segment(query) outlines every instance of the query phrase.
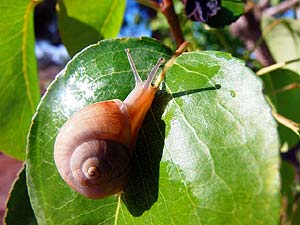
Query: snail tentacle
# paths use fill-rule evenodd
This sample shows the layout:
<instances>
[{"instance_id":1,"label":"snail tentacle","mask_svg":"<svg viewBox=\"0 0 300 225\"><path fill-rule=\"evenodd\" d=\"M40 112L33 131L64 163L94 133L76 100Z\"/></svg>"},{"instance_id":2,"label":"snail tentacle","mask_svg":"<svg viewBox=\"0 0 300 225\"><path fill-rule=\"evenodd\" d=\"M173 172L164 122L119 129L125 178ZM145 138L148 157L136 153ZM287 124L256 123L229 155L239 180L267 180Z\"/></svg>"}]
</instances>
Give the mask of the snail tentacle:
<instances>
[{"instance_id":1,"label":"snail tentacle","mask_svg":"<svg viewBox=\"0 0 300 225\"><path fill-rule=\"evenodd\" d=\"M136 84L135 87L123 102L117 99L99 102L89 105L77 112L63 125L58 134L54 146L54 160L60 175L68 185L81 194L90 198L102 198L122 191L127 183L128 178L131 166L131 160L137 137L145 117L151 105L158 88L150 85L160 65L164 62L164 58L160 58L150 73L147 80L143 81L140 77L130 54L130 50L126 49L127 56L134 75Z\"/></svg>"}]
</instances>

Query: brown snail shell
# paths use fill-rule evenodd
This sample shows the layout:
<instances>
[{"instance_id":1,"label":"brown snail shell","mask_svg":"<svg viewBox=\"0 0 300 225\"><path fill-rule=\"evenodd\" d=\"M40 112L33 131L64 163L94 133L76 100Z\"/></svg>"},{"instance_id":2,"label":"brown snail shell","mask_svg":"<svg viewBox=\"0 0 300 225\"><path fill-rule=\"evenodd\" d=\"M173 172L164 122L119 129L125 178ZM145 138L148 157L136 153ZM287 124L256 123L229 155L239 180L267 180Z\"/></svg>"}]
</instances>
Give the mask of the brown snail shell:
<instances>
[{"instance_id":1,"label":"brown snail shell","mask_svg":"<svg viewBox=\"0 0 300 225\"><path fill-rule=\"evenodd\" d=\"M152 87L151 83L157 70L164 60L160 59L149 75L148 79L144 81L141 80L134 65L128 49L126 49L127 55L136 80L136 86L123 102L118 99L94 103L85 107L71 117L63 126L57 135L54 147L54 158L56 166L61 176L69 186L84 196L91 198L102 198L122 191L127 182L129 173L134 146L145 116L151 105L158 87Z\"/></svg>"}]
</instances>

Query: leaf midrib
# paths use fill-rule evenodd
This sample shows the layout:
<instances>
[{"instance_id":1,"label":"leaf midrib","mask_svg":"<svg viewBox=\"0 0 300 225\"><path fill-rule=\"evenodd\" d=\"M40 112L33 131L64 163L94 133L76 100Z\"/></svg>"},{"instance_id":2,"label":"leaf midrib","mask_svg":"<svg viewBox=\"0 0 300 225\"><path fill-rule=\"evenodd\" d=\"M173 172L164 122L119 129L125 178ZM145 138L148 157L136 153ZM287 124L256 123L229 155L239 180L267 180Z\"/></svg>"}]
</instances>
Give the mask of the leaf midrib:
<instances>
[{"instance_id":1,"label":"leaf midrib","mask_svg":"<svg viewBox=\"0 0 300 225\"><path fill-rule=\"evenodd\" d=\"M30 89L29 76L27 68L28 68L27 52L28 38L28 32L29 34L28 28L31 10L40 2L38 1L31 0L28 4L25 11L24 18L24 23L22 29L23 34L22 41L21 50L22 48L22 70L25 83L27 97L30 105L31 111L33 114L35 111L35 106L32 95Z\"/></svg>"}]
</instances>

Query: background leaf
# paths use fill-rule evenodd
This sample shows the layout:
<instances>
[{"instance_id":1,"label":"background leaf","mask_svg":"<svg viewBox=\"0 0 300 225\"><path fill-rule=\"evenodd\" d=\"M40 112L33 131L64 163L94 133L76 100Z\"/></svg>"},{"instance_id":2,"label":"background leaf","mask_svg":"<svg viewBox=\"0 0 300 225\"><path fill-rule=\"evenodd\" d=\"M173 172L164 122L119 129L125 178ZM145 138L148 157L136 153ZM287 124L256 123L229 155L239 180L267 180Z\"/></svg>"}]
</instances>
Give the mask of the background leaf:
<instances>
[{"instance_id":1,"label":"background leaf","mask_svg":"<svg viewBox=\"0 0 300 225\"><path fill-rule=\"evenodd\" d=\"M90 44L106 38L112 38L117 36L121 27L125 10L126 2L125 0L88 0L84 1L76 0L59 0L58 20L60 33L63 41L68 50L69 54L73 55L85 47Z\"/></svg>"},{"instance_id":2,"label":"background leaf","mask_svg":"<svg viewBox=\"0 0 300 225\"><path fill-rule=\"evenodd\" d=\"M296 181L295 183L296 174L295 167L289 163L283 160L282 159L280 171L281 176L281 180L282 188L281 186L282 200L282 212L281 219L284 220L280 223L283 224L281 225L288 224L288 221L292 222L291 221L293 217L293 210L296 197L297 194L296 189Z\"/></svg>"},{"instance_id":3,"label":"background leaf","mask_svg":"<svg viewBox=\"0 0 300 225\"><path fill-rule=\"evenodd\" d=\"M0 18L0 74L0 138L0 150L18 159L25 160L25 150L26 138L30 123L31 118L34 112L39 99L39 88L37 78L37 71L34 50L33 10L34 6L38 2L30 0L17 0L13 1L6 1L0 4L1 11Z\"/></svg>"},{"instance_id":4,"label":"background leaf","mask_svg":"<svg viewBox=\"0 0 300 225\"><path fill-rule=\"evenodd\" d=\"M229 25L237 20L244 12L245 3L243 1L239 0L235 1L229 0L225 0L221 1L221 8L216 15L217 16L214 16L209 19L207 24L212 27L219 28L221 28L227 25Z\"/></svg>"},{"instance_id":5,"label":"background leaf","mask_svg":"<svg viewBox=\"0 0 300 225\"><path fill-rule=\"evenodd\" d=\"M89 224L102 223L113 224L116 218L118 224L232 224L278 224L279 218L278 144L276 125L270 114L270 110L261 92L262 85L258 78L239 61L224 53L212 52L193 52L180 56L167 74L167 81L164 91L159 92L155 101L147 116L138 140L130 181L124 192L118 216L116 210L118 205L116 196L98 200L86 199L69 188L58 175L53 160L53 146L57 132L62 125L75 111L92 102L116 98L124 99L131 90L134 84L133 78L124 49L130 47L138 71L145 77L160 56L168 58L171 54L170 50L161 44L148 38L140 39L120 39L103 41L84 50L71 61L52 85L40 105L29 136L27 176L30 196L39 224L56 224L62 221L66 224Z\"/></svg>"},{"instance_id":6,"label":"background leaf","mask_svg":"<svg viewBox=\"0 0 300 225\"><path fill-rule=\"evenodd\" d=\"M21 225L19 224L28 225L37 225L37 222L31 206L27 190L25 168L20 172L20 173L17 179L11 192L9 200L7 204L6 214L5 219L5 223L8 225Z\"/></svg>"},{"instance_id":7,"label":"background leaf","mask_svg":"<svg viewBox=\"0 0 300 225\"><path fill-rule=\"evenodd\" d=\"M300 21L293 19L275 19L271 17L264 16L262 20L262 30L271 29L266 34L264 38L271 53L276 62L282 62L295 59L300 58ZM292 63L284 67L289 69L299 74L300 72L300 62L296 63Z\"/></svg>"},{"instance_id":8,"label":"background leaf","mask_svg":"<svg viewBox=\"0 0 300 225\"><path fill-rule=\"evenodd\" d=\"M287 69L279 69L272 72L266 75L262 76L265 86L265 92L269 97L277 112L282 115L296 122L300 123L300 106L299 102L300 96L300 89L296 88L288 90L284 90L289 85L299 83L300 79L299 74ZM280 124L278 128L280 136L282 148L282 151L285 151L295 146L299 142L299 138L292 130Z\"/></svg>"},{"instance_id":9,"label":"background leaf","mask_svg":"<svg viewBox=\"0 0 300 225\"><path fill-rule=\"evenodd\" d=\"M146 38L134 38L128 39L106 40L88 48L73 59L69 63L56 80L50 87L41 104L36 115L31 131L28 148L28 183L30 196L36 216L38 220L39 224L60 224L63 219L66 224L93 224L103 221L110 223L114 223L114 216L117 203L117 197L113 196L100 200L91 200L79 195L68 187L59 176L53 161L53 146L57 132L62 125L72 114L90 103L115 98L124 99L134 87L134 78L125 52L125 48L130 48L140 74L144 78L148 74L159 57L163 57L168 58L172 53L170 49L157 42L152 39ZM142 190L140 201L134 199L130 202L131 190L129 185L129 190L124 198L128 203L130 210L136 214L142 213L135 206L139 205L144 210L151 207L142 200L146 198L153 202L155 200L155 193L148 192L158 187L149 185L149 190ZM144 173L152 173L152 167L148 167ZM157 145L153 145L154 151L162 151L162 148L157 150ZM149 181L155 185L157 177ZM54 195L48 195L49 191L56 194ZM149 160L149 158L144 153L144 157ZM132 185L136 180L131 180ZM141 142L137 145L142 145ZM148 198L144 196L151 196Z\"/></svg>"}]
</instances>

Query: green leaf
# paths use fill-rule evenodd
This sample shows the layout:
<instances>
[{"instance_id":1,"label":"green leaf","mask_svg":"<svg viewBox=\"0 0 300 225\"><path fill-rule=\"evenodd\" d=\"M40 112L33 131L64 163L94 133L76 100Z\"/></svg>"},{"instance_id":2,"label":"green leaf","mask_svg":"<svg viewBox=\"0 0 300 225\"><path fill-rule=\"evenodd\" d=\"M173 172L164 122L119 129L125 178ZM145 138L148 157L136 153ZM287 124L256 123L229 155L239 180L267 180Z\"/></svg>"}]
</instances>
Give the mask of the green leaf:
<instances>
[{"instance_id":1,"label":"green leaf","mask_svg":"<svg viewBox=\"0 0 300 225\"><path fill-rule=\"evenodd\" d=\"M297 206L295 207L296 209L294 213L293 214L293 219L292 217L291 225L296 225L300 224L300 202L298 198Z\"/></svg>"},{"instance_id":2,"label":"green leaf","mask_svg":"<svg viewBox=\"0 0 300 225\"><path fill-rule=\"evenodd\" d=\"M28 148L28 180L30 196L39 224L58 224L67 217L65 224L72 224L76 221L81 224L93 224L97 221L106 221L109 223L114 220L114 216L117 203L117 198L114 196L96 201L85 198L76 193L67 186L59 176L53 161L53 146L57 132L62 125L72 114L90 103L115 98L124 99L134 86L134 78L124 50L129 47L140 74L144 78L148 74L159 57L169 58L172 53L170 49L157 42L152 39L146 38L134 38L130 39L122 39L102 41L86 49L74 58L51 86L40 105L30 132ZM148 192L156 188L155 183L158 178L158 173L156 178L149 181L149 190L142 190L141 198L146 198L147 201L139 201L135 203L129 199L131 195L130 187L124 198L131 209L134 213L141 213L140 211L134 212L137 205L141 206L142 210L149 208L151 204L146 202L156 201L155 197L149 196L156 193ZM158 172L157 164L156 167L147 167L143 172L151 176L154 170ZM154 153L162 150L162 146L160 149L154 149ZM144 157L149 161L150 160L144 153ZM49 191L56 195L48 195ZM129 182L134 183L135 179ZM133 168L137 166L135 162ZM156 158L155 154L151 155ZM138 145L142 145L139 141ZM100 209L102 213L98 213Z\"/></svg>"},{"instance_id":3,"label":"green leaf","mask_svg":"<svg viewBox=\"0 0 300 225\"><path fill-rule=\"evenodd\" d=\"M39 89L37 77L37 70L34 49L33 9L37 2L32 0L16 0L14 1L6 1L0 4L0 8L1 12L0 17L0 75L0 149L9 155L21 160L25 160L25 153L26 137L30 124L31 118L35 111L36 106L39 100Z\"/></svg>"},{"instance_id":4,"label":"green leaf","mask_svg":"<svg viewBox=\"0 0 300 225\"><path fill-rule=\"evenodd\" d=\"M88 0L84 1L78 0L59 0L58 16L59 28L62 39L70 54L73 55L85 47L102 39L108 38L112 38L117 36L121 27L125 10L126 2L125 0Z\"/></svg>"},{"instance_id":5,"label":"green leaf","mask_svg":"<svg viewBox=\"0 0 300 225\"><path fill-rule=\"evenodd\" d=\"M282 195L283 209L284 217L286 221L290 221L292 217L293 211L293 206L296 195L295 191L296 189L296 174L295 167L289 163L286 163L288 162L282 160L281 163L280 173L281 175L281 184L282 188L281 189ZM287 223L282 223L285 224L289 224Z\"/></svg>"},{"instance_id":6,"label":"green leaf","mask_svg":"<svg viewBox=\"0 0 300 225\"><path fill-rule=\"evenodd\" d=\"M299 103L300 95L300 89L296 88L288 90L284 90L288 85L295 84L300 82L300 75L290 70L284 69L279 69L272 72L266 75L262 76L265 86L265 92L271 100L273 105L278 113L294 121L300 121L300 107ZM282 151L285 151L295 146L299 141L299 137L293 131L286 127L280 124L278 128L280 136L282 148Z\"/></svg>"},{"instance_id":7,"label":"green leaf","mask_svg":"<svg viewBox=\"0 0 300 225\"><path fill-rule=\"evenodd\" d=\"M27 190L25 168L20 172L20 173L18 178L15 183L10 195L9 201L8 201L6 210L5 223L8 225L21 225L19 224L28 225L37 225L37 222L34 215L30 202Z\"/></svg>"},{"instance_id":8,"label":"green leaf","mask_svg":"<svg viewBox=\"0 0 300 225\"><path fill-rule=\"evenodd\" d=\"M181 97L172 99L169 103L164 118L167 134L165 142L166 146L161 165L165 165L166 173L160 173L161 179L176 181L180 186L164 198L173 201L172 207L174 207L173 216L176 214L175 206L189 204L189 216L194 213L195 224L278 224L279 218L279 210L278 153L278 140L275 121L270 117L270 109L261 93L262 85L255 75L238 60L234 59L228 53L212 52L195 52L184 54L179 57L167 75L167 85L172 94ZM217 84L221 84L221 89L206 91L208 87L213 87ZM187 215L184 220L192 220ZM159 190L163 193L168 190ZM183 217L182 212L179 217ZM160 187L164 186L161 182ZM180 198L181 194L185 196Z\"/></svg>"},{"instance_id":9,"label":"green leaf","mask_svg":"<svg viewBox=\"0 0 300 225\"><path fill-rule=\"evenodd\" d=\"M271 17L264 16L262 20L262 30L271 30L267 32L264 38L271 53L276 62L283 62L295 59L300 58L300 21L293 19L282 19L278 20ZM292 63L284 67L289 69L299 74L300 72L300 62L296 63Z\"/></svg>"},{"instance_id":10,"label":"green leaf","mask_svg":"<svg viewBox=\"0 0 300 225\"><path fill-rule=\"evenodd\" d=\"M163 91L159 92L146 118L138 139L129 182L122 196L123 201L119 204L116 196L95 200L88 199L75 192L65 184L59 176L53 161L53 146L57 132L64 122L76 111L89 103L115 98L124 99L134 86L134 81L124 49L130 47L137 69L145 78L159 57L169 58L172 52L161 44L148 38L135 39L131 38L102 41L84 50L71 61L52 85L40 104L29 136L27 176L30 196L37 219L40 224L77 224L161 224L277 224L279 220L279 206L278 145L276 123L270 115L270 110L261 92L262 85L252 72L239 61L224 53L212 52L196 52L184 54L178 58L167 74L167 82Z\"/></svg>"},{"instance_id":11,"label":"green leaf","mask_svg":"<svg viewBox=\"0 0 300 225\"><path fill-rule=\"evenodd\" d=\"M240 0L233 1L231 0L225 0L221 1L221 8L216 15L212 17L209 19L207 24L212 27L219 28L221 28L234 22L244 13L244 9L245 5L244 1Z\"/></svg>"}]
</instances>

